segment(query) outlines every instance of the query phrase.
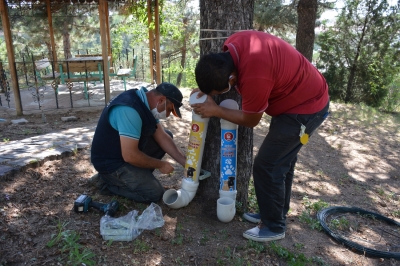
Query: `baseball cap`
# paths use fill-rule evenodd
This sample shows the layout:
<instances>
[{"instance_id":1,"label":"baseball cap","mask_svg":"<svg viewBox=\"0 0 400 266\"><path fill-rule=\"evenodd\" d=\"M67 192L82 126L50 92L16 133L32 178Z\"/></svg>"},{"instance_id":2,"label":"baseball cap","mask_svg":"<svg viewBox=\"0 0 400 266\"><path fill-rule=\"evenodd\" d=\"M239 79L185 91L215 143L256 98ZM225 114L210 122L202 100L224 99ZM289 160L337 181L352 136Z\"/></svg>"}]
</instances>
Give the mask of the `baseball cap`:
<instances>
[{"instance_id":1,"label":"baseball cap","mask_svg":"<svg viewBox=\"0 0 400 266\"><path fill-rule=\"evenodd\" d=\"M183 96L179 89L174 85L170 83L166 82L162 82L164 83L159 84L155 89L162 94L169 100L173 103L174 108L172 112L174 115L181 118L181 114L179 110L179 109L182 105L182 102Z\"/></svg>"}]
</instances>

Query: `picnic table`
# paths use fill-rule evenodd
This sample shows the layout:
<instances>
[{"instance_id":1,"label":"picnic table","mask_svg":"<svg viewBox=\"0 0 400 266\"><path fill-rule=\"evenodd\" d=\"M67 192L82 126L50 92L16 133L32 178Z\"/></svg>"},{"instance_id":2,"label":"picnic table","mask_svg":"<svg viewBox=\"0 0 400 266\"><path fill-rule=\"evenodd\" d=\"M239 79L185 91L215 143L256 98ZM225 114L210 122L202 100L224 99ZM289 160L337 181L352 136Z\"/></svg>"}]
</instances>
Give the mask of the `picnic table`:
<instances>
[{"instance_id":1,"label":"picnic table","mask_svg":"<svg viewBox=\"0 0 400 266\"><path fill-rule=\"evenodd\" d=\"M59 63L60 77L62 84L68 84L72 88L74 82L84 82L84 90L85 98L88 99L87 87L87 83L90 81L96 82L97 81L102 82L104 73L103 72L103 56L82 56L77 57L73 57ZM108 55L108 61L112 58ZM106 69L108 70L108 64Z\"/></svg>"}]
</instances>

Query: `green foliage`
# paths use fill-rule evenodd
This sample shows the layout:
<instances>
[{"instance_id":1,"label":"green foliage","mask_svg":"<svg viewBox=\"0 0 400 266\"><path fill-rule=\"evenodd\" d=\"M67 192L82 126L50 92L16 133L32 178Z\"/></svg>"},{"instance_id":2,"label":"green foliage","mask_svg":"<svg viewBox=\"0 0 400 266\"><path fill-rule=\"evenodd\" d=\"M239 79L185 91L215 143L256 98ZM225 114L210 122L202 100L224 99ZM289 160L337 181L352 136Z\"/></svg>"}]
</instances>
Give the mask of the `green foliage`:
<instances>
[{"instance_id":1,"label":"green foliage","mask_svg":"<svg viewBox=\"0 0 400 266\"><path fill-rule=\"evenodd\" d=\"M323 228L322 227L317 219L312 216L311 212L307 210L308 211L303 211L300 216L299 219L300 222L308 225L311 229L315 229L319 231L322 231Z\"/></svg>"},{"instance_id":2,"label":"green foliage","mask_svg":"<svg viewBox=\"0 0 400 266\"><path fill-rule=\"evenodd\" d=\"M303 254L301 253L299 254L292 252L286 248L285 248L273 241L269 245L269 249L275 253L277 255L282 258L286 260L288 265L293 266L298 266L309 265L312 261L312 260L308 258Z\"/></svg>"},{"instance_id":3,"label":"green foliage","mask_svg":"<svg viewBox=\"0 0 400 266\"><path fill-rule=\"evenodd\" d=\"M57 244L62 254L67 254L61 259L68 264L75 265L95 265L95 261L91 260L96 256L88 249L82 247L79 243L80 235L74 231L64 230L68 223L63 223L59 222L57 225L58 232L54 235L52 235L51 240L47 243L47 247L51 248Z\"/></svg>"},{"instance_id":4,"label":"green foliage","mask_svg":"<svg viewBox=\"0 0 400 266\"><path fill-rule=\"evenodd\" d=\"M266 247L263 243L250 240L247 243L246 248L252 249L253 250L258 254L266 251Z\"/></svg>"},{"instance_id":5,"label":"green foliage","mask_svg":"<svg viewBox=\"0 0 400 266\"><path fill-rule=\"evenodd\" d=\"M329 224L331 228L339 230L345 230L349 229L350 224L348 220L344 217L339 217L341 218L336 218L331 220Z\"/></svg>"},{"instance_id":6,"label":"green foliage","mask_svg":"<svg viewBox=\"0 0 400 266\"><path fill-rule=\"evenodd\" d=\"M329 204L323 201L319 200L316 202L311 202L309 198L305 195L302 202L306 209L306 210L302 212L299 218L299 221L308 225L311 229L315 229L321 231L322 227L319 222L315 217L317 212L329 206Z\"/></svg>"},{"instance_id":7,"label":"green foliage","mask_svg":"<svg viewBox=\"0 0 400 266\"><path fill-rule=\"evenodd\" d=\"M399 112L400 110L400 73L399 75L398 73L392 82L388 87L388 92L386 96L384 97L382 102L381 109L386 112Z\"/></svg>"},{"instance_id":8,"label":"green foliage","mask_svg":"<svg viewBox=\"0 0 400 266\"><path fill-rule=\"evenodd\" d=\"M329 83L331 99L355 103L365 103L370 106L379 107L388 101L387 94L398 95L398 87L390 87L400 69L400 40L397 35L400 29L399 6L390 6L386 0L360 0L358 1L346 1L344 7L335 24L329 27L325 25L325 30L317 37L317 43L321 48L319 52L320 56L317 66L321 71ZM397 99L391 104L391 108L397 104Z\"/></svg>"},{"instance_id":9,"label":"green foliage","mask_svg":"<svg viewBox=\"0 0 400 266\"><path fill-rule=\"evenodd\" d=\"M295 6L291 3L284 5L281 0L256 0L254 4L254 20L257 28L260 30L274 31L282 34L287 31L296 32L297 24L297 14Z\"/></svg>"},{"instance_id":10,"label":"green foliage","mask_svg":"<svg viewBox=\"0 0 400 266\"><path fill-rule=\"evenodd\" d=\"M255 192L254 182L252 178L249 183L248 194L248 204L249 212L256 213L260 212L259 211L259 209Z\"/></svg>"},{"instance_id":11,"label":"green foliage","mask_svg":"<svg viewBox=\"0 0 400 266\"><path fill-rule=\"evenodd\" d=\"M133 244L134 246L134 252L132 253L137 254L144 253L150 250L151 246L144 241L139 240L141 239L136 239Z\"/></svg>"}]
</instances>

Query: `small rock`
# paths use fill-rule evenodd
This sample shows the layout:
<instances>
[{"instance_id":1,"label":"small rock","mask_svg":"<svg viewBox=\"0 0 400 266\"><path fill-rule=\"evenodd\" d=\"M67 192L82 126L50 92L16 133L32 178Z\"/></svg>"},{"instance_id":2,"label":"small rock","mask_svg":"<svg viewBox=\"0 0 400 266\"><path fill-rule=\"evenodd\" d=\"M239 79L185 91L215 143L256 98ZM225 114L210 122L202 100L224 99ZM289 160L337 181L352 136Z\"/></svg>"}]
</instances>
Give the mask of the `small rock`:
<instances>
[{"instance_id":1,"label":"small rock","mask_svg":"<svg viewBox=\"0 0 400 266\"><path fill-rule=\"evenodd\" d=\"M61 120L65 122L71 121L75 121L78 119L74 116L71 116L67 117L61 117Z\"/></svg>"},{"instance_id":2,"label":"small rock","mask_svg":"<svg viewBox=\"0 0 400 266\"><path fill-rule=\"evenodd\" d=\"M29 122L25 119L24 118L20 118L22 119L12 120L10 121L14 124L21 124L19 125L24 124L28 123Z\"/></svg>"}]
</instances>

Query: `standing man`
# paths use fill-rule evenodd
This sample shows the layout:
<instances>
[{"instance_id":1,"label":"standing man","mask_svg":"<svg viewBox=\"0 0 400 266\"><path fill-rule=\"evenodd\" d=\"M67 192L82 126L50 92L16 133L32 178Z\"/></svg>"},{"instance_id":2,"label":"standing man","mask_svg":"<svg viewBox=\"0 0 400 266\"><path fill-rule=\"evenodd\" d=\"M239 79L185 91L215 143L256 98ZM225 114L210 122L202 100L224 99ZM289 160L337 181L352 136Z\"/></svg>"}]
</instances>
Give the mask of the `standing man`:
<instances>
[{"instance_id":1,"label":"standing man","mask_svg":"<svg viewBox=\"0 0 400 266\"><path fill-rule=\"evenodd\" d=\"M171 112L176 116L182 118L179 109L182 104L182 94L176 86L166 82L149 91L145 88L129 90L122 93L108 103L101 115L93 139L91 151L91 162L98 173L91 178L91 182L105 194L111 193L131 199L137 202L156 202L160 200L164 192L164 188L152 173L154 169L159 169L160 173L167 174L173 172L174 168L169 162L161 160L166 153L184 167L186 158L173 141L172 133L163 129L158 119L164 119L169 116Z\"/></svg>"},{"instance_id":2,"label":"standing man","mask_svg":"<svg viewBox=\"0 0 400 266\"><path fill-rule=\"evenodd\" d=\"M269 130L254 160L253 171L254 184L260 213L244 213L244 219L260 225L242 233L244 237L255 241L264 242L285 238L286 218L289 209L294 169L298 153L304 144L308 143L308 137L322 124L328 113L329 104L328 87L324 78L312 64L288 43L270 34L256 31L242 31L231 36L225 41L222 53L204 55L199 61L195 69L196 81L201 92L210 96L226 93L233 87L242 97L242 110L233 110L218 106L209 96L205 103L192 105L194 112L205 118L214 116L242 126L254 127L258 124L264 112L272 117Z\"/></svg>"}]
</instances>

